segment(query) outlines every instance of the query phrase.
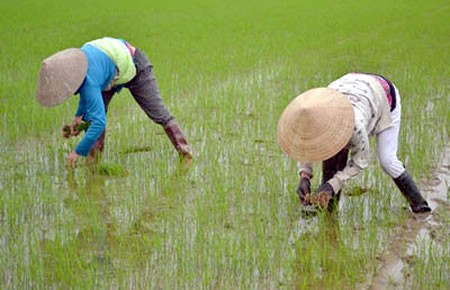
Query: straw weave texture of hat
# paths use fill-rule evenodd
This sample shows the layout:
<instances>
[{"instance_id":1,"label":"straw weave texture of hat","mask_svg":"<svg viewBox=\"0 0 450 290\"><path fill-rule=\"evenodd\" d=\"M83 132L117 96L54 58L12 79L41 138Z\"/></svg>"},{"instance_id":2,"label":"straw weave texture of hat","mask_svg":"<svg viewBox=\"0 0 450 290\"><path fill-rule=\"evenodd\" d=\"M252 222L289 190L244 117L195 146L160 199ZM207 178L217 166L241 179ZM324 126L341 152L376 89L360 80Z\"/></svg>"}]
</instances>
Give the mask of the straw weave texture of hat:
<instances>
[{"instance_id":1,"label":"straw weave texture of hat","mask_svg":"<svg viewBox=\"0 0 450 290\"><path fill-rule=\"evenodd\" d=\"M86 75L87 69L87 59L83 51L78 48L69 48L56 53L45 59L41 64L37 86L36 95L38 100L42 106L49 107L60 104L72 96L81 85Z\"/></svg>"},{"instance_id":2,"label":"straw weave texture of hat","mask_svg":"<svg viewBox=\"0 0 450 290\"><path fill-rule=\"evenodd\" d=\"M303 93L290 102L281 115L278 123L277 134L278 143L283 151L290 157L296 160L306 162L312 162L326 160L333 156L346 146L350 139L354 128L354 114L352 106L350 102L346 96L330 88L314 88Z\"/></svg>"}]
</instances>

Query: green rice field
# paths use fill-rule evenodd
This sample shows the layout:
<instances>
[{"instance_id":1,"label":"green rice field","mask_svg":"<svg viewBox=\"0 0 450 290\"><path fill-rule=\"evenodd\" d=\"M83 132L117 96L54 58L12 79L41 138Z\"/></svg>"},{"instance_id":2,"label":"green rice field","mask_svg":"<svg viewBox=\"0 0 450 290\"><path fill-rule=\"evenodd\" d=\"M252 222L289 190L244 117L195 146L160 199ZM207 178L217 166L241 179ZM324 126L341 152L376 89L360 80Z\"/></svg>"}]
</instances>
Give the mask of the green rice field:
<instances>
[{"instance_id":1,"label":"green rice field","mask_svg":"<svg viewBox=\"0 0 450 290\"><path fill-rule=\"evenodd\" d=\"M1 0L0 8L0 289L450 289L450 197L448 187L449 168L442 161L449 145L450 63L450 2L442 0L359 0L276 0L109 1ZM307 89L323 86L351 70L384 74L399 88L402 99L402 124L399 143L399 156L435 210L430 217L417 217L411 214L405 200L390 178L379 167L373 143L371 166L345 188L337 212L312 216L303 215L295 192L298 181L295 162L282 153L276 141L276 129L279 116L289 101ZM62 139L61 128L72 121L78 102L77 95L57 108L42 108L36 100L35 93L40 63L46 57L67 47L80 47L86 42L103 36L122 37L145 52L153 64L164 101L185 132L195 159L189 167L182 163L163 130L149 119L126 90L115 96L109 108L105 152L97 168L86 165L81 157L75 170L65 168L65 158L82 138ZM321 180L319 163L312 184L317 189ZM434 185L446 178L438 191ZM388 267L394 253L393 268Z\"/></svg>"}]
</instances>

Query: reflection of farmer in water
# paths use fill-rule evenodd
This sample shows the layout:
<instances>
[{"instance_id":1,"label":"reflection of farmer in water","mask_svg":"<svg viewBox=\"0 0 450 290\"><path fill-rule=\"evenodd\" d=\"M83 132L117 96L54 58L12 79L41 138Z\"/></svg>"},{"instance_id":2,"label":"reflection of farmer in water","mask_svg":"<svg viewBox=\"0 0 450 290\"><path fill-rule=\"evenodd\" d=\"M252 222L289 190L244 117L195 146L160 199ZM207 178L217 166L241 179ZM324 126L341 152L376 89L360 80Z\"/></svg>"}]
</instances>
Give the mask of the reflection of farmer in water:
<instances>
[{"instance_id":1,"label":"reflection of farmer in water","mask_svg":"<svg viewBox=\"0 0 450 290\"><path fill-rule=\"evenodd\" d=\"M128 88L136 101L147 115L156 123L162 125L172 143L181 156L188 159L192 158L186 139L176 120L169 112L162 100L152 66L143 52L121 39L105 37L87 43L80 48L72 48L61 51L49 57L42 62L37 85L37 98L42 105L48 107L58 105L74 94L80 94L79 105L70 129L70 135L77 135L81 132L75 128L84 120L91 123L85 135L74 151L67 156L67 160L70 166L74 167L79 156L94 156L103 150L106 124L106 114L109 103L115 93L120 91L122 87Z\"/></svg>"},{"instance_id":2,"label":"reflection of farmer in water","mask_svg":"<svg viewBox=\"0 0 450 290\"><path fill-rule=\"evenodd\" d=\"M326 88L316 88L308 91L295 98L286 108L280 118L278 125L278 141L283 151L289 156L298 161L300 180L297 193L304 206L315 205L326 206L330 200L334 203L338 201L341 189L347 181L357 175L368 166L370 157L369 136L376 136L378 158L382 168L394 181L397 186L408 201L413 212L419 213L432 211L422 196L415 183L397 157L398 138L400 126L401 108L399 91L388 79L377 75L357 73L350 73L334 81ZM313 175L311 162L323 161L323 179L316 196L310 193L310 179Z\"/></svg>"}]
</instances>

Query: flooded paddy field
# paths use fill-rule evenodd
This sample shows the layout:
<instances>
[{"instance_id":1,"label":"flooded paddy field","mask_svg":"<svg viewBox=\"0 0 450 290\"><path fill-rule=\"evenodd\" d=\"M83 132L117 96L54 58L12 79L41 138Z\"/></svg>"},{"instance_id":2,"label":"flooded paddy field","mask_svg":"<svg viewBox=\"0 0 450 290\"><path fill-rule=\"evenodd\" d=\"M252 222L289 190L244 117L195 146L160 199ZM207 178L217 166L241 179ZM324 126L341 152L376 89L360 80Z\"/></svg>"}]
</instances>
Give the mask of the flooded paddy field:
<instances>
[{"instance_id":1,"label":"flooded paddy field","mask_svg":"<svg viewBox=\"0 0 450 290\"><path fill-rule=\"evenodd\" d=\"M0 56L0 280L0 289L381 289L447 289L450 284L449 124L448 4L444 1L379 1L375 3L321 0L313 4L300 1L198 1L187 3L177 0L155 2L135 1L134 5L81 1L77 5L43 1L2 2ZM306 217L301 211L295 192L297 181L295 162L283 155L276 141L276 124L283 109L292 98L308 88L325 85L346 72L359 70L381 73L393 80L402 95L402 124L399 143L399 155L434 210L430 216L413 215L392 180L380 169L374 153L369 168L345 188L337 212ZM60 129L73 119L78 99L74 97L60 107L41 109L34 96L40 60L60 49L80 46L85 42L105 35L123 37L146 52L153 63L164 100L185 131L194 155L192 164L181 163L163 130L148 119L125 89L114 98L109 109L105 153L98 167L87 166L82 159L75 171L65 168L65 157L81 139L62 139ZM312 185L316 189L321 178L319 166ZM88 2L93 11L82 8Z\"/></svg>"}]
</instances>

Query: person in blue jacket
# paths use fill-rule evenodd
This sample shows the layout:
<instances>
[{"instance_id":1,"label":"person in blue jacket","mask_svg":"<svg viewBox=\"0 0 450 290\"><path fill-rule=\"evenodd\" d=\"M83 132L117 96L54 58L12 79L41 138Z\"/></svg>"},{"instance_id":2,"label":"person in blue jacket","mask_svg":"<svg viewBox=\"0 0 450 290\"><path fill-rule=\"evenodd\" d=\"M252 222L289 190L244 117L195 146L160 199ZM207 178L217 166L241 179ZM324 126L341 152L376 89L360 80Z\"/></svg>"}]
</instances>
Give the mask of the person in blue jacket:
<instances>
[{"instance_id":1,"label":"person in blue jacket","mask_svg":"<svg viewBox=\"0 0 450 290\"><path fill-rule=\"evenodd\" d=\"M94 157L103 151L108 107L113 95L124 87L129 89L135 100L147 115L156 123L162 126L170 140L182 158L190 160L192 155L184 134L175 118L171 115L161 98L157 82L153 71L153 67L144 53L123 39L105 37L85 43L81 48L71 48L60 51L43 60L40 68L36 95L40 104L46 107L54 106L62 103L73 95L79 94L80 98L75 117L70 126L70 135L78 135L77 125L84 121L90 123L85 135L75 149L66 158L69 166L74 167L79 156L89 156Z\"/></svg>"}]
</instances>

